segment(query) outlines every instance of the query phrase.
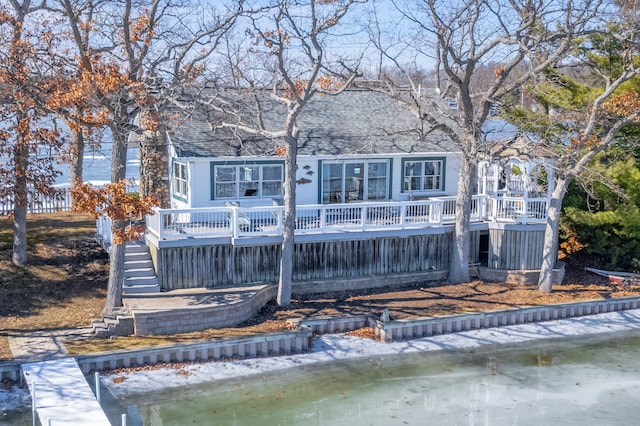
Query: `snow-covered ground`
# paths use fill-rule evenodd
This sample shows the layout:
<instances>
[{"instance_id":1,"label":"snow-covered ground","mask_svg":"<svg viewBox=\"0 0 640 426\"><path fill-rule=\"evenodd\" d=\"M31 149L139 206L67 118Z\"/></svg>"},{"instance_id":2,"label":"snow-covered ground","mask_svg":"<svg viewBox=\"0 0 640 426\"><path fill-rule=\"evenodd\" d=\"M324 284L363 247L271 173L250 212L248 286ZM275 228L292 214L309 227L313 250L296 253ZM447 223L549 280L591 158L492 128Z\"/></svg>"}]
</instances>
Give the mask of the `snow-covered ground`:
<instances>
[{"instance_id":1,"label":"snow-covered ground","mask_svg":"<svg viewBox=\"0 0 640 426\"><path fill-rule=\"evenodd\" d=\"M541 323L502 327L457 333L388 344L339 334L321 336L314 339L312 349L309 353L276 357L211 362L200 364L184 365L179 369L163 368L151 370L111 374L102 378L103 384L109 388L114 395L120 398L129 395L149 392L158 390L275 371L303 365L362 357L372 357L402 353L411 353L446 349L469 348L487 345L524 342L531 340L570 337L590 334L605 333L640 329L640 310L631 310ZM29 402L28 394L24 389L14 389L8 391L0 389L0 412L28 406Z\"/></svg>"}]
</instances>

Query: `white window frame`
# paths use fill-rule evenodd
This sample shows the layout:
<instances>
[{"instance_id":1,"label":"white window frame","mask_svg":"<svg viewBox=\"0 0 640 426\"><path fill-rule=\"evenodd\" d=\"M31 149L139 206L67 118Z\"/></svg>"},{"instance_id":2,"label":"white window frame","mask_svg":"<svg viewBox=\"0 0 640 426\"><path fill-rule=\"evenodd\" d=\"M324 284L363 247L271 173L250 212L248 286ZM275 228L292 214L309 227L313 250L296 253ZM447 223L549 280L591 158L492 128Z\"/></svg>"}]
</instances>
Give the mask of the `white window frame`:
<instances>
[{"instance_id":1,"label":"white window frame","mask_svg":"<svg viewBox=\"0 0 640 426\"><path fill-rule=\"evenodd\" d=\"M284 164L271 162L267 163L249 162L241 163L212 163L212 200L219 200L245 199L260 198L282 197L284 178ZM279 179L265 179L265 168L276 167L280 169L280 175ZM218 180L218 169L232 169L233 180L221 181ZM223 185L233 186L232 196L222 196L219 188ZM267 191L267 187L278 187L277 192ZM257 171L258 176L254 176L250 172L254 167Z\"/></svg>"},{"instance_id":2,"label":"white window frame","mask_svg":"<svg viewBox=\"0 0 640 426\"><path fill-rule=\"evenodd\" d=\"M174 161L172 169L172 193L174 197L185 201L188 199L188 164L183 162L178 161Z\"/></svg>"},{"instance_id":3,"label":"white window frame","mask_svg":"<svg viewBox=\"0 0 640 426\"><path fill-rule=\"evenodd\" d=\"M345 180L346 172L346 166L350 164L363 164L363 186L362 190L363 194L363 200L357 201L369 201L369 184L370 180L369 173L369 165L377 163L385 165L386 172L385 179L384 198L371 200L372 202L389 200L390 196L389 191L391 179L391 161L388 159L347 159L343 160L324 160L320 166L323 174L321 181L322 186L320 187L319 201L324 204L337 202L341 203L350 202L346 198L346 184ZM340 200L333 200L330 194L328 201L325 197L325 184L326 178L324 169L325 165L342 165L342 174L340 186Z\"/></svg>"},{"instance_id":4,"label":"white window frame","mask_svg":"<svg viewBox=\"0 0 640 426\"><path fill-rule=\"evenodd\" d=\"M426 193L443 192L444 190L445 176L445 158L417 158L415 159L403 159L402 164L402 193ZM421 165L419 174L407 174L407 165L412 163ZM436 173L428 175L426 174L427 166L433 167L434 170L439 170L439 173ZM438 184L427 186L424 183L428 181L428 177ZM412 181L417 180L420 182L419 187L414 189L412 187Z\"/></svg>"}]
</instances>

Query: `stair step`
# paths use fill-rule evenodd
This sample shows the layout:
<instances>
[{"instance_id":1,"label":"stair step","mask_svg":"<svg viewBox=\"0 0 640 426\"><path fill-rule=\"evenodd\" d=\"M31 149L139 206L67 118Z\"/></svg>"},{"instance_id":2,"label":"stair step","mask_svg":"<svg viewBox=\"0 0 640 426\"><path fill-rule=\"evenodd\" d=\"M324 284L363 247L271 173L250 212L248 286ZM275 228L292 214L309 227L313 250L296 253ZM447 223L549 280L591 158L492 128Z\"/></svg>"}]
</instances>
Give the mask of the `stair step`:
<instances>
[{"instance_id":1,"label":"stair step","mask_svg":"<svg viewBox=\"0 0 640 426\"><path fill-rule=\"evenodd\" d=\"M124 279L124 286L141 285L154 285L158 283L157 276L134 276L132 277L128 277Z\"/></svg>"},{"instance_id":2,"label":"stair step","mask_svg":"<svg viewBox=\"0 0 640 426\"><path fill-rule=\"evenodd\" d=\"M114 330L118 328L119 322L120 321L116 320L105 318L104 321L105 326L110 330Z\"/></svg>"},{"instance_id":3,"label":"stair step","mask_svg":"<svg viewBox=\"0 0 640 426\"><path fill-rule=\"evenodd\" d=\"M144 271L146 272L150 272L154 275L155 275L155 271L152 265L138 262L132 265L127 265L124 270L127 271L136 272L140 272Z\"/></svg>"},{"instance_id":4,"label":"stair step","mask_svg":"<svg viewBox=\"0 0 640 426\"><path fill-rule=\"evenodd\" d=\"M93 319L91 322L91 327L95 329L97 327L104 326L104 321L100 319Z\"/></svg>"},{"instance_id":5,"label":"stair step","mask_svg":"<svg viewBox=\"0 0 640 426\"><path fill-rule=\"evenodd\" d=\"M108 337L111 335L107 327L95 327L93 328L94 332L94 335L97 337L103 338Z\"/></svg>"},{"instance_id":6,"label":"stair step","mask_svg":"<svg viewBox=\"0 0 640 426\"><path fill-rule=\"evenodd\" d=\"M92 323L93 332L97 337L122 336L133 334L134 330L134 321L132 316L122 316L118 315L118 319L106 318L102 321L96 320Z\"/></svg>"},{"instance_id":7,"label":"stair step","mask_svg":"<svg viewBox=\"0 0 640 426\"><path fill-rule=\"evenodd\" d=\"M141 243L130 243L125 246L125 253L129 254L130 253L139 253L148 252L148 248L145 244Z\"/></svg>"},{"instance_id":8,"label":"stair step","mask_svg":"<svg viewBox=\"0 0 640 426\"><path fill-rule=\"evenodd\" d=\"M123 294L128 295L134 294L151 293L156 293L160 292L160 288L158 284L153 285L149 283L148 285L144 285L126 286L126 284L123 288Z\"/></svg>"},{"instance_id":9,"label":"stair step","mask_svg":"<svg viewBox=\"0 0 640 426\"><path fill-rule=\"evenodd\" d=\"M151 256L149 252L136 252L134 253L125 253L125 262L130 261L151 260Z\"/></svg>"},{"instance_id":10,"label":"stair step","mask_svg":"<svg viewBox=\"0 0 640 426\"><path fill-rule=\"evenodd\" d=\"M159 292L160 290L152 259L148 248L143 242L134 242L126 245L125 250L124 278L123 283L123 294L127 295L130 294ZM133 329L133 320L131 320L131 326Z\"/></svg>"},{"instance_id":11,"label":"stair step","mask_svg":"<svg viewBox=\"0 0 640 426\"><path fill-rule=\"evenodd\" d=\"M125 263L124 270L125 272L130 271L147 270L152 271L153 275L155 275L155 268L154 268L152 263L147 261L140 261L136 262L131 262Z\"/></svg>"},{"instance_id":12,"label":"stair step","mask_svg":"<svg viewBox=\"0 0 640 426\"><path fill-rule=\"evenodd\" d=\"M136 265L148 265L151 267L153 266L153 262L151 258L150 257L146 258L143 256L137 256L133 257L125 258L125 267L136 267Z\"/></svg>"},{"instance_id":13,"label":"stair step","mask_svg":"<svg viewBox=\"0 0 640 426\"><path fill-rule=\"evenodd\" d=\"M139 277L156 277L155 272L153 268L146 267L148 268L136 268L126 269L125 267L124 274L124 278Z\"/></svg>"}]
</instances>

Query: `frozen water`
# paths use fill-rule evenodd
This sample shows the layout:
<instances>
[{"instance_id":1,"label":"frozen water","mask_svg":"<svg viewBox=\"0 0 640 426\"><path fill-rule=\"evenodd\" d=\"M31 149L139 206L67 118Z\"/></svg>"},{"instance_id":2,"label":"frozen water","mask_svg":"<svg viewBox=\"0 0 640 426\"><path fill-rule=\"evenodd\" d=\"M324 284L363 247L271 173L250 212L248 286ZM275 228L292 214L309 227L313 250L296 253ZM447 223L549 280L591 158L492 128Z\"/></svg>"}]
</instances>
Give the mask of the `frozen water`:
<instances>
[{"instance_id":1,"label":"frozen water","mask_svg":"<svg viewBox=\"0 0 640 426\"><path fill-rule=\"evenodd\" d=\"M126 404L136 404L146 424L179 425L189 424L278 425L328 425L345 424L362 425L414 424L473 425L535 425L560 423L564 425L598 424L603 425L634 424L640 412L640 361L636 355L640 346L640 331L575 338L567 340L539 341L502 346L488 346L471 349L387 356L319 364L269 373L130 397Z\"/></svg>"}]
</instances>

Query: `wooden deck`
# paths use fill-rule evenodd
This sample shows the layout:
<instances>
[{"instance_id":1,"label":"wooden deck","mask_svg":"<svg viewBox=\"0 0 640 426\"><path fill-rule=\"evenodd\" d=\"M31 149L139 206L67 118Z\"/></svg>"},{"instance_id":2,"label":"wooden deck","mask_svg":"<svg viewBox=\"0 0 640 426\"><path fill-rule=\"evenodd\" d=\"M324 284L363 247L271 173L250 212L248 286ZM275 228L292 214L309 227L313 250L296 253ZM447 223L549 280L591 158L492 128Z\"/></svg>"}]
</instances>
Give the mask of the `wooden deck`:
<instances>
[{"instance_id":1,"label":"wooden deck","mask_svg":"<svg viewBox=\"0 0 640 426\"><path fill-rule=\"evenodd\" d=\"M293 259L293 280L304 282L358 279L368 277L391 277L401 274L421 274L449 269L454 238L455 197L443 197L417 201L315 205L305 205L296 207L296 223ZM225 207L186 209L158 209L155 214L147 217L146 243L149 248L160 286L164 290L234 286L277 283L280 263L284 209L280 206L245 207L229 206ZM546 217L547 199L480 195L472 197L469 265L483 264L495 269L516 270L539 270ZM99 222L98 229L108 234L111 225L105 217Z\"/></svg>"}]
</instances>

